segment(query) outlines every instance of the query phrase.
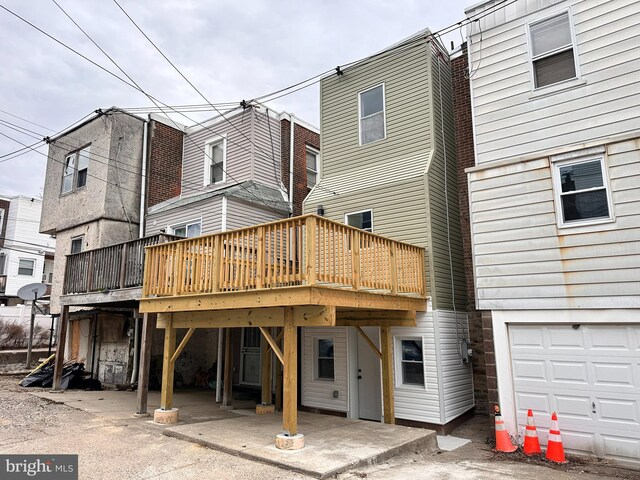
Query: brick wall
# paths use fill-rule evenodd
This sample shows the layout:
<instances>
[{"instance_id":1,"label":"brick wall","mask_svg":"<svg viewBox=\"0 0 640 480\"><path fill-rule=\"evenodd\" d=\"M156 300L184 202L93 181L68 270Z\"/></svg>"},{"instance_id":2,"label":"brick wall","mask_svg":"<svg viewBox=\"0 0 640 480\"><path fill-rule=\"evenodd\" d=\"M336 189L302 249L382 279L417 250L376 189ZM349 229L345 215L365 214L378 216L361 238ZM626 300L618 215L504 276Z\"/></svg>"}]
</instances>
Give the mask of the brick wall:
<instances>
[{"instance_id":1,"label":"brick wall","mask_svg":"<svg viewBox=\"0 0 640 480\"><path fill-rule=\"evenodd\" d=\"M181 191L182 160L183 146L183 132L156 121L152 121L150 126L149 137L150 152L147 173L148 177L147 186L147 208L169 199L180 195Z\"/></svg>"},{"instance_id":2,"label":"brick wall","mask_svg":"<svg viewBox=\"0 0 640 480\"><path fill-rule=\"evenodd\" d=\"M475 165L470 89L469 80L466 76L468 68L466 45L463 45L462 55L452 60L451 64L453 80L455 129L456 133L457 167L461 222L468 298L470 338L474 354L473 360L474 390L477 412L489 413L489 405L497 402L497 386L492 324L490 311L479 311L475 309L475 296L470 228L468 184L465 169Z\"/></svg>"},{"instance_id":3,"label":"brick wall","mask_svg":"<svg viewBox=\"0 0 640 480\"><path fill-rule=\"evenodd\" d=\"M307 186L306 167L306 150L308 145L319 151L320 145L320 135L296 123L294 126L294 183L293 187L294 193L294 201L293 214L297 216L302 214L302 202L310 190ZM289 188L290 128L290 122L287 120L281 120L281 127L282 175L282 180L288 193Z\"/></svg>"}]
</instances>

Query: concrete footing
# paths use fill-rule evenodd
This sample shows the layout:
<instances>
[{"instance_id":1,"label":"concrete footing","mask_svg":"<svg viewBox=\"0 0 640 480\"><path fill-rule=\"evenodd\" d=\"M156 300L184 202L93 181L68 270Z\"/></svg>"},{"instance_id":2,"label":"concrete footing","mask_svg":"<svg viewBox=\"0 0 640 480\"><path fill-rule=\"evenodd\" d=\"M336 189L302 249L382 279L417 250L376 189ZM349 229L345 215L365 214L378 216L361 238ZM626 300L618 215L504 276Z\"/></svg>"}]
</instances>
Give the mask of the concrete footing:
<instances>
[{"instance_id":1,"label":"concrete footing","mask_svg":"<svg viewBox=\"0 0 640 480\"><path fill-rule=\"evenodd\" d=\"M271 404L257 404L256 407L256 414L261 415L270 414L274 414L275 412L275 405Z\"/></svg>"},{"instance_id":2,"label":"concrete footing","mask_svg":"<svg viewBox=\"0 0 640 480\"><path fill-rule=\"evenodd\" d=\"M177 408L173 408L168 410L158 409L154 410L154 423L163 424L177 424L179 416L179 412Z\"/></svg>"},{"instance_id":3,"label":"concrete footing","mask_svg":"<svg viewBox=\"0 0 640 480\"><path fill-rule=\"evenodd\" d=\"M304 435L300 434L292 435L282 433L276 436L275 445L277 449L284 450L298 450L303 448L305 443L304 440Z\"/></svg>"}]
</instances>

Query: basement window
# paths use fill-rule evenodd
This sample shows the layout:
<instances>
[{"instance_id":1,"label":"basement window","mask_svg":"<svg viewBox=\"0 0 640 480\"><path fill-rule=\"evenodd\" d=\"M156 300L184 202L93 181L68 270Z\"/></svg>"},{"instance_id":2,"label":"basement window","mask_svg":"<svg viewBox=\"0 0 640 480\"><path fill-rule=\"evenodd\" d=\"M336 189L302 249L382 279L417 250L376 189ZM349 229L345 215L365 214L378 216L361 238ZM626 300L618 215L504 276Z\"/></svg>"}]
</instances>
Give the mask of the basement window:
<instances>
[{"instance_id":1,"label":"basement window","mask_svg":"<svg viewBox=\"0 0 640 480\"><path fill-rule=\"evenodd\" d=\"M408 386L425 387L424 368L424 362L422 338L416 337L414 338L397 338L395 343L396 351L395 357L396 359L396 368L399 372L398 386Z\"/></svg>"},{"instance_id":2,"label":"basement window","mask_svg":"<svg viewBox=\"0 0 640 480\"><path fill-rule=\"evenodd\" d=\"M345 216L345 224L364 230L368 232L372 232L373 223L372 222L372 210L358 211L360 212L347 213Z\"/></svg>"},{"instance_id":3,"label":"basement window","mask_svg":"<svg viewBox=\"0 0 640 480\"><path fill-rule=\"evenodd\" d=\"M334 372L334 343L332 338L316 339L316 358L317 364L316 375L316 379L323 380L334 380L335 377Z\"/></svg>"},{"instance_id":4,"label":"basement window","mask_svg":"<svg viewBox=\"0 0 640 480\"><path fill-rule=\"evenodd\" d=\"M169 227L170 232L174 235L187 238L191 238L200 236L201 232L201 221L196 221L198 222L193 222L176 225Z\"/></svg>"}]
</instances>

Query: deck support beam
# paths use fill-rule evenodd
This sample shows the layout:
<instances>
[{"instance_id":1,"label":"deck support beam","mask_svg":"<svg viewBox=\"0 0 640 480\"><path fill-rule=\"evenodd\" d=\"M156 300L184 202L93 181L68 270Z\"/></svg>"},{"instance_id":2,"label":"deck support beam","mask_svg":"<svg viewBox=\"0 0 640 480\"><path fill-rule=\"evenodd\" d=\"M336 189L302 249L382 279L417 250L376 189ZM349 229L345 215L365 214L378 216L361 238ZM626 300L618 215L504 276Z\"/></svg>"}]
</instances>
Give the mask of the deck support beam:
<instances>
[{"instance_id":1,"label":"deck support beam","mask_svg":"<svg viewBox=\"0 0 640 480\"><path fill-rule=\"evenodd\" d=\"M284 368L283 383L283 429L285 434L289 436L297 436L297 358L298 354L297 349L297 329L293 317L293 312L291 308L285 308L284 331L284 360L283 364Z\"/></svg>"},{"instance_id":2,"label":"deck support beam","mask_svg":"<svg viewBox=\"0 0 640 480\"><path fill-rule=\"evenodd\" d=\"M232 385L233 367L232 362L231 339L232 329L228 328L225 328L225 339L224 362L224 372L223 377L224 379L222 405L224 407L229 407L232 399Z\"/></svg>"},{"instance_id":3,"label":"deck support beam","mask_svg":"<svg viewBox=\"0 0 640 480\"><path fill-rule=\"evenodd\" d=\"M159 314L160 318L165 322L164 349L163 360L163 368L161 394L161 410L170 410L172 407L174 375L174 365L171 360L175 351L176 335L176 331L172 324L172 314Z\"/></svg>"},{"instance_id":4,"label":"deck support beam","mask_svg":"<svg viewBox=\"0 0 640 480\"><path fill-rule=\"evenodd\" d=\"M268 333L261 327L263 335L261 339L261 403L264 405L272 405L272 354L269 347L270 342L267 337Z\"/></svg>"},{"instance_id":5,"label":"deck support beam","mask_svg":"<svg viewBox=\"0 0 640 480\"><path fill-rule=\"evenodd\" d=\"M153 331L155 328L156 318L156 314L150 314L144 313L143 317L142 334L138 380L136 415L147 415L147 403L151 354Z\"/></svg>"},{"instance_id":6,"label":"deck support beam","mask_svg":"<svg viewBox=\"0 0 640 480\"><path fill-rule=\"evenodd\" d=\"M355 328L365 341L378 357L378 358L382 359L382 354L380 351L373 342L362 329L360 326L356 326Z\"/></svg>"},{"instance_id":7,"label":"deck support beam","mask_svg":"<svg viewBox=\"0 0 640 480\"><path fill-rule=\"evenodd\" d=\"M60 386L63 368L64 366L64 356L66 344L67 330L69 319L69 306L62 306L62 311L59 320L55 360L54 362L53 391L60 391Z\"/></svg>"},{"instance_id":8,"label":"deck support beam","mask_svg":"<svg viewBox=\"0 0 640 480\"><path fill-rule=\"evenodd\" d=\"M391 424L395 424L394 397L393 359L392 357L393 347L393 338L391 332L391 327L383 326L380 329L381 356L382 364L382 375L384 423Z\"/></svg>"}]
</instances>

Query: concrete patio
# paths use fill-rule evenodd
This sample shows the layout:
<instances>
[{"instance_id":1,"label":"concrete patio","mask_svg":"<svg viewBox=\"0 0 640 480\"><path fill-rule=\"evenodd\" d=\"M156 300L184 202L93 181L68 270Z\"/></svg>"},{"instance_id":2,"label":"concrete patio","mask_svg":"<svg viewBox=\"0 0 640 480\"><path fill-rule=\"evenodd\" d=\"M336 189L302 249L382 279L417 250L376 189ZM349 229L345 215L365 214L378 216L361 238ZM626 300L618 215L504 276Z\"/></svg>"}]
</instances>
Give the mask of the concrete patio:
<instances>
[{"instance_id":1,"label":"concrete patio","mask_svg":"<svg viewBox=\"0 0 640 480\"><path fill-rule=\"evenodd\" d=\"M221 409L215 401L213 391L193 391L175 392L175 404L180 410L180 422L175 425L160 425L153 423L149 417L135 417L131 414L135 409L135 392L107 391L85 391L69 390L63 393L54 393L47 391L32 391L38 396L120 423L132 423L161 431L165 435L201 445L213 449L298 472L318 478L326 478L353 468L382 462L396 455L412 451L429 452L438 449L435 431L302 412L298 414L300 432L305 435L305 448L295 451L278 450L274 445L275 437L282 429L281 414L255 415L255 401L234 401L234 409ZM149 392L149 413L160 405L160 392Z\"/></svg>"}]
</instances>

